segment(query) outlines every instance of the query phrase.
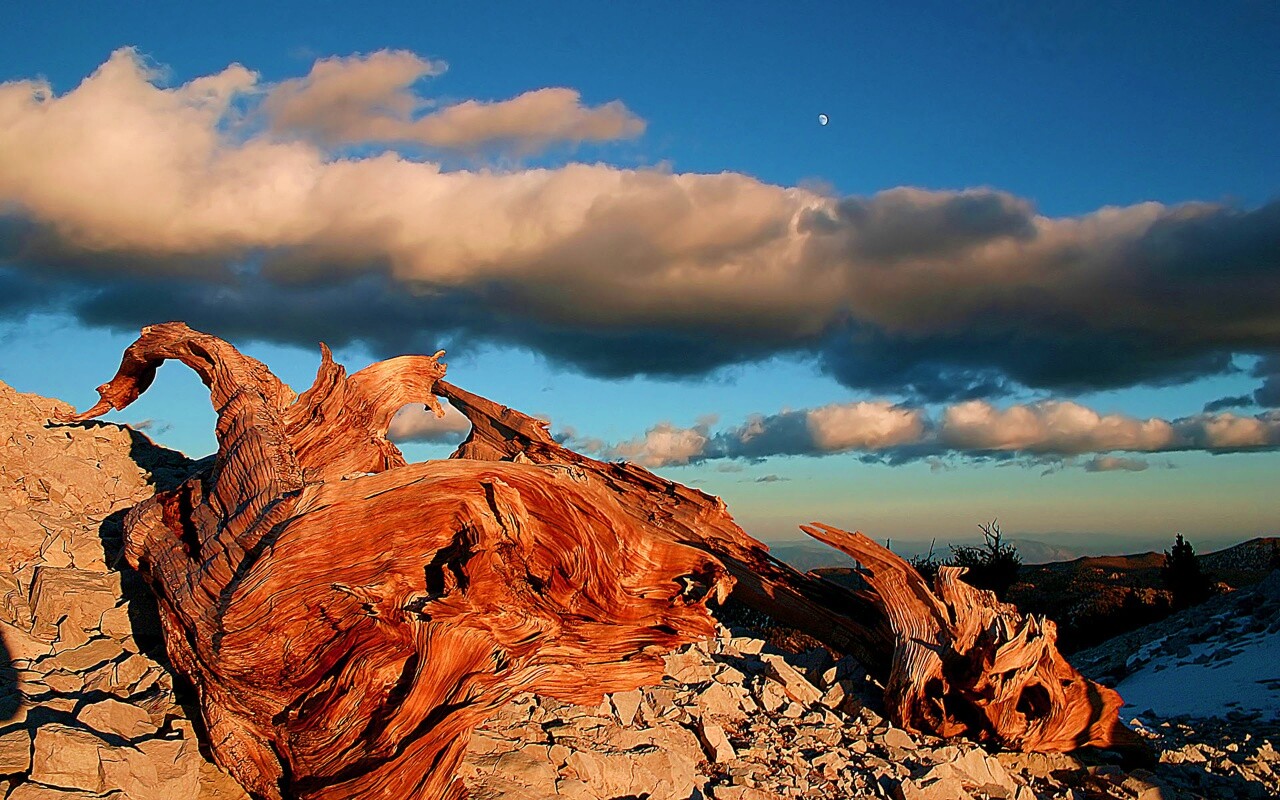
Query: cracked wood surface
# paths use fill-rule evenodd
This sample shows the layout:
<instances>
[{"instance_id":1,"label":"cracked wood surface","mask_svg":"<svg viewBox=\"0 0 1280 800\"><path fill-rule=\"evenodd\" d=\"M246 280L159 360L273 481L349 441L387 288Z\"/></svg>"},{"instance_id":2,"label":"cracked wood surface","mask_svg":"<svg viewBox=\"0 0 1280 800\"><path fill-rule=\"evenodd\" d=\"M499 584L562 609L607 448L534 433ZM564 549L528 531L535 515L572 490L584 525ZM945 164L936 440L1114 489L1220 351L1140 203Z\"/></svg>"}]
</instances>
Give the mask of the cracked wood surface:
<instances>
[{"instance_id":1,"label":"cracked wood surface","mask_svg":"<svg viewBox=\"0 0 1280 800\"><path fill-rule=\"evenodd\" d=\"M210 390L217 420L218 453L210 469L134 508L126 521L126 557L157 593L169 659L195 684L215 758L260 798L322 800L365 797L461 798L466 792L454 774L472 728L518 691L532 691L583 704L660 679L663 653L715 630L706 602L732 593L743 602L858 658L905 697L893 677L929 628L908 635L895 594L880 582L855 593L781 564L734 522L721 500L631 465L602 463L559 446L538 420L451 385L437 355L391 358L348 376L324 346L315 384L298 397L257 361L217 338L168 322L148 327L126 351L116 377L98 389L102 401L73 420L86 420L130 404L149 386L163 360L178 359L196 371ZM439 394L471 420L472 432L450 459L409 465L385 434L392 415L405 404L418 401L440 413ZM902 724L945 735L983 731L895 702ZM1116 709L1104 701L1096 718L1075 732L1072 744L1109 744ZM997 742L1022 749L1068 749L1066 727L1049 738L1008 734L1004 723L993 728ZM998 619L1006 613L954 585L943 600L975 603Z\"/></svg>"}]
</instances>

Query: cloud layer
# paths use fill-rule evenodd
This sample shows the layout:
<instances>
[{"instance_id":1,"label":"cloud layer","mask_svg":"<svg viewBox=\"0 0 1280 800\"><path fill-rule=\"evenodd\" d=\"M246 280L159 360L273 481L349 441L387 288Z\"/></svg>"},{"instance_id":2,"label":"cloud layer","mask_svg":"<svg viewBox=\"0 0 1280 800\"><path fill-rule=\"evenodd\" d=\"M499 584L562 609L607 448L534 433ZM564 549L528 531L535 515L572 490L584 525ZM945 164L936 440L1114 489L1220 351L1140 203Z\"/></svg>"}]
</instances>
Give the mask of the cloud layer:
<instances>
[{"instance_id":1,"label":"cloud layer","mask_svg":"<svg viewBox=\"0 0 1280 800\"><path fill-rule=\"evenodd\" d=\"M441 444L458 444L471 431L471 424L463 414L445 401L440 400L445 413L444 417L438 417L423 405L413 404L402 407L393 417L387 435L392 441L404 443L409 442Z\"/></svg>"},{"instance_id":2,"label":"cloud layer","mask_svg":"<svg viewBox=\"0 0 1280 800\"><path fill-rule=\"evenodd\" d=\"M637 439L613 445L575 439L576 444L609 459L629 460L648 467L679 466L715 459L759 459L781 455L817 456L853 452L893 464L953 455L969 458L1006 458L1016 456L1056 459L1116 452L1151 453L1197 450L1217 453L1280 448L1280 411L1271 411L1251 417L1229 413L1203 414L1172 420L1104 414L1070 401L1046 401L999 408L985 401L972 400L950 405L933 416L924 409L882 402L858 402L751 417L741 425L713 432L706 421L687 429L662 422ZM1087 471L1143 471L1149 463L1140 459L1100 455L1083 464Z\"/></svg>"},{"instance_id":3,"label":"cloud layer","mask_svg":"<svg viewBox=\"0 0 1280 800\"><path fill-rule=\"evenodd\" d=\"M444 65L403 51L318 61L307 76L267 86L242 65L166 88L135 52L125 48L72 90L59 94L39 79L0 84L0 315L60 307L91 323L129 328L176 317L222 335L301 343L365 341L381 351L453 349L481 340L529 348L589 374L689 376L783 352L807 359L848 386L927 401L993 397L1019 385L1063 391L1179 381L1228 370L1233 353L1280 354L1280 201L1251 211L1218 204L1142 204L1059 219L1039 215L1029 201L988 187L949 192L897 187L869 197L840 197L764 183L741 173L693 174L579 163L540 169L454 170L391 150L363 156L345 146L377 144L470 148L501 140L520 149L638 135L644 124L619 103L588 107L572 89L537 89L500 103L469 101L430 111L412 86ZM878 446L919 435L911 414L841 408L830 412L831 446ZM872 415L880 423L847 442L840 415ZM1034 421L1000 417L970 431L1016 430ZM761 451L777 446L762 434L751 439Z\"/></svg>"},{"instance_id":4,"label":"cloud layer","mask_svg":"<svg viewBox=\"0 0 1280 800\"><path fill-rule=\"evenodd\" d=\"M501 102L466 101L426 114L418 114L430 101L412 92L412 84L445 70L444 62L431 61L405 51L381 51L370 55L317 60L308 76L279 82L267 91L261 106L276 134L302 136L330 146L369 143L415 143L438 148L473 149L492 144L506 144L519 153L534 153L556 142L577 143L635 137L643 133L646 124L617 100L594 108L584 106L577 90L556 87L534 90Z\"/></svg>"}]
</instances>

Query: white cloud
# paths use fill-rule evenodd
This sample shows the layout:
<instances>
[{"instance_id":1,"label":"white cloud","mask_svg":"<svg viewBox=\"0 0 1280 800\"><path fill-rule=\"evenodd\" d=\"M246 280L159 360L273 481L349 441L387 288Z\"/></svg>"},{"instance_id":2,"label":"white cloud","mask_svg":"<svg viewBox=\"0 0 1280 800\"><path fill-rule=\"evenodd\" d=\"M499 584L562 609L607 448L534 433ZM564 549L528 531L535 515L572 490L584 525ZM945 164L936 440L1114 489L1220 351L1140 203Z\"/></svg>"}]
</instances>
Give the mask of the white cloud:
<instances>
[{"instance_id":1,"label":"white cloud","mask_svg":"<svg viewBox=\"0 0 1280 800\"><path fill-rule=\"evenodd\" d=\"M1192 446L1213 450L1220 449L1224 450L1280 446L1280 412L1272 410L1255 416L1243 416L1232 413L1202 414L1177 421L1176 426L1181 440Z\"/></svg>"},{"instance_id":2,"label":"white cloud","mask_svg":"<svg viewBox=\"0 0 1280 800\"><path fill-rule=\"evenodd\" d=\"M626 441L610 447L601 448L599 455L606 459L631 461L646 467L680 466L703 456L708 442L707 427L704 423L691 428L682 428L663 422L647 430L643 437Z\"/></svg>"},{"instance_id":3,"label":"white cloud","mask_svg":"<svg viewBox=\"0 0 1280 800\"><path fill-rule=\"evenodd\" d=\"M850 450L875 450L917 442L924 436L926 419L923 410L901 407L882 401L827 405L807 412L808 426L816 447L823 452L836 452Z\"/></svg>"},{"instance_id":4,"label":"white cloud","mask_svg":"<svg viewBox=\"0 0 1280 800\"><path fill-rule=\"evenodd\" d=\"M413 83L444 68L441 62L398 51L318 61L309 76L268 86L241 65L167 89L136 53L125 48L73 90L57 95L41 80L0 84L0 259L24 272L72 268L85 291L60 293L73 307L82 295L117 293L82 313L99 322L129 326L196 310L249 335L294 341L394 340L453 332L525 346L599 375L690 374L783 351L815 356L819 366L849 386L948 399L1007 380L1034 386L1110 386L1220 372L1231 353L1280 349L1279 203L1249 212L1208 204L1143 204L1064 218L1039 216L1027 200L989 188L952 191L899 187L868 197L845 197L768 184L741 173L694 174L577 163L552 168L455 170L393 152L339 158L325 144L390 140L468 147L496 137L538 143L636 134L641 122L617 103L588 108L571 89L535 89L510 100L428 109ZM1064 405L1055 421L1036 413L970 421L995 449L1060 445L1036 433L1036 425L1090 448L1073 430L1094 426ZM898 415L859 446L875 446L875 436L911 435L910 421ZM840 448L841 422L818 417L818 434ZM276 126L265 132L251 125L257 111ZM1132 447L1164 434L1138 429ZM1258 436L1243 430L1207 432L1208 437ZM46 304L59 292L21 292Z\"/></svg>"},{"instance_id":5,"label":"white cloud","mask_svg":"<svg viewBox=\"0 0 1280 800\"><path fill-rule=\"evenodd\" d=\"M393 417L387 434L390 439L397 442L419 442L453 444L460 442L471 429L471 424L464 415L445 401L441 401L445 414L440 418L420 403L403 406Z\"/></svg>"},{"instance_id":6,"label":"white cloud","mask_svg":"<svg viewBox=\"0 0 1280 800\"><path fill-rule=\"evenodd\" d=\"M1126 471L1135 472L1146 471L1150 465L1146 459L1111 456L1098 456L1084 463L1083 467L1086 472Z\"/></svg>"},{"instance_id":7,"label":"white cloud","mask_svg":"<svg viewBox=\"0 0 1280 800\"><path fill-rule=\"evenodd\" d=\"M1092 453L1131 452L1148 453L1196 450L1219 452L1280 447L1280 412L1270 412L1254 417L1238 417L1232 414L1200 415L1169 421L1100 413L1073 402L1053 401L999 408L978 400L941 408L937 422L922 408L910 408L881 401L847 403L769 415L752 415L744 424L713 433L707 423L688 429L661 422L640 438L611 447L599 442L593 451L605 457L630 460L648 467L675 466L713 459L758 459L779 455L816 456L852 452L880 455L894 462L925 459L935 472L948 467L940 456L985 457L995 454L1029 457L1029 464L1049 464L1052 472L1075 463L1074 456ZM1150 466L1147 460L1101 455L1082 465L1087 471L1141 470Z\"/></svg>"},{"instance_id":8,"label":"white cloud","mask_svg":"<svg viewBox=\"0 0 1280 800\"><path fill-rule=\"evenodd\" d=\"M557 142L609 141L643 134L645 123L617 100L594 108L583 105L579 91L557 87L529 91L507 101L487 102L469 100L423 115L418 113L432 103L410 89L420 79L443 72L447 65L408 52L383 50L369 55L318 60L306 77L286 80L270 88L261 106L275 132L310 137L326 145L414 142L435 147L470 149L493 143L508 143L519 153L533 153Z\"/></svg>"},{"instance_id":9,"label":"white cloud","mask_svg":"<svg viewBox=\"0 0 1280 800\"><path fill-rule=\"evenodd\" d=\"M1039 452L1067 454L1114 450L1152 451L1169 448L1177 440L1172 424L1160 419L1141 420L1116 414L1102 415L1091 409L1069 401L1050 401L1029 405L1015 405L1002 410L985 401L972 401L950 406L943 414L939 438L942 443L958 449Z\"/></svg>"}]
</instances>

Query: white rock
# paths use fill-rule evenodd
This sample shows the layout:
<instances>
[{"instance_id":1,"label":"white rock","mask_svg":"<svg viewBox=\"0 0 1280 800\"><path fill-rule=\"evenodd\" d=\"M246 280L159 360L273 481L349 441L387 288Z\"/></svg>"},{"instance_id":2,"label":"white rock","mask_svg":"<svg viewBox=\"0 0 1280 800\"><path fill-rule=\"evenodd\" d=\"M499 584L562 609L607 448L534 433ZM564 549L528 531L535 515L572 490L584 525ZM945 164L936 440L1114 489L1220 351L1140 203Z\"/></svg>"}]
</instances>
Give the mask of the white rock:
<instances>
[{"instance_id":1,"label":"white rock","mask_svg":"<svg viewBox=\"0 0 1280 800\"><path fill-rule=\"evenodd\" d=\"M739 686L731 686L717 682L709 684L698 696L698 704L705 714L721 717L734 718L740 718L743 713L743 701L747 695L746 691Z\"/></svg>"},{"instance_id":2,"label":"white rock","mask_svg":"<svg viewBox=\"0 0 1280 800\"><path fill-rule=\"evenodd\" d=\"M30 776L33 781L49 786L86 791L97 794L106 793L110 788L101 770L100 753L111 748L103 740L87 731L58 724L45 724L36 731Z\"/></svg>"},{"instance_id":3,"label":"white rock","mask_svg":"<svg viewBox=\"0 0 1280 800\"><path fill-rule=\"evenodd\" d=\"M98 732L114 734L130 740L154 734L158 729L153 723L148 712L136 706L113 699L107 699L84 707L77 716L77 721Z\"/></svg>"},{"instance_id":4,"label":"white rock","mask_svg":"<svg viewBox=\"0 0 1280 800\"><path fill-rule=\"evenodd\" d=\"M12 774L25 772L31 767L32 753L32 738L30 732L24 729L19 729L0 735L0 774Z\"/></svg>"},{"instance_id":5,"label":"white rock","mask_svg":"<svg viewBox=\"0 0 1280 800\"><path fill-rule=\"evenodd\" d=\"M916 742L912 738L907 732L899 728L891 727L882 735L881 739L885 745L903 750L915 750L917 746Z\"/></svg>"},{"instance_id":6,"label":"white rock","mask_svg":"<svg viewBox=\"0 0 1280 800\"><path fill-rule=\"evenodd\" d=\"M123 652L118 642L105 638L97 638L73 649L64 650L38 663L38 668L60 669L75 673L80 673L111 661L120 656Z\"/></svg>"},{"instance_id":7,"label":"white rock","mask_svg":"<svg viewBox=\"0 0 1280 800\"><path fill-rule=\"evenodd\" d=\"M32 636L26 631L16 626L0 620L0 640L9 658L13 661L33 661L49 654L53 646L48 642Z\"/></svg>"},{"instance_id":8,"label":"white rock","mask_svg":"<svg viewBox=\"0 0 1280 800\"><path fill-rule=\"evenodd\" d=\"M100 754L103 775L110 788L124 790L131 800L175 800L197 796L202 759L194 740L180 739L149 739L136 744L137 750L130 748L112 748Z\"/></svg>"},{"instance_id":9,"label":"white rock","mask_svg":"<svg viewBox=\"0 0 1280 800\"><path fill-rule=\"evenodd\" d=\"M696 684L713 679L714 669L714 663L709 661L705 655L694 649L683 653L675 653L665 657L665 674L684 684Z\"/></svg>"},{"instance_id":10,"label":"white rock","mask_svg":"<svg viewBox=\"0 0 1280 800\"><path fill-rule=\"evenodd\" d=\"M37 622L31 634L37 638L56 642L58 650L74 649L86 643L97 632L103 613L117 605L121 592L120 579L118 573L102 573L73 569L40 567L35 570L31 591L31 606Z\"/></svg>"},{"instance_id":11,"label":"white rock","mask_svg":"<svg viewBox=\"0 0 1280 800\"><path fill-rule=\"evenodd\" d=\"M631 725L634 721L643 696L640 690L613 693L610 698L616 717L622 725Z\"/></svg>"},{"instance_id":12,"label":"white rock","mask_svg":"<svg viewBox=\"0 0 1280 800\"><path fill-rule=\"evenodd\" d=\"M800 673L788 664L782 656L770 654L760 656L767 666L767 674L779 682L787 694L795 701L806 707L819 701L822 696L821 692Z\"/></svg>"},{"instance_id":13,"label":"white rock","mask_svg":"<svg viewBox=\"0 0 1280 800\"><path fill-rule=\"evenodd\" d=\"M703 720L699 727L699 738L710 760L715 763L727 763L735 758L736 753L724 730L720 725Z\"/></svg>"},{"instance_id":14,"label":"white rock","mask_svg":"<svg viewBox=\"0 0 1280 800\"><path fill-rule=\"evenodd\" d=\"M31 782L27 782L15 787L5 800L130 800L120 792L113 792L105 796L88 792L63 790Z\"/></svg>"},{"instance_id":15,"label":"white rock","mask_svg":"<svg viewBox=\"0 0 1280 800\"><path fill-rule=\"evenodd\" d=\"M994 784L1012 794L1020 784L1008 773L998 759L987 755L979 749L970 749L952 761L934 766L925 777L936 780L955 778L967 786L976 788Z\"/></svg>"}]
</instances>

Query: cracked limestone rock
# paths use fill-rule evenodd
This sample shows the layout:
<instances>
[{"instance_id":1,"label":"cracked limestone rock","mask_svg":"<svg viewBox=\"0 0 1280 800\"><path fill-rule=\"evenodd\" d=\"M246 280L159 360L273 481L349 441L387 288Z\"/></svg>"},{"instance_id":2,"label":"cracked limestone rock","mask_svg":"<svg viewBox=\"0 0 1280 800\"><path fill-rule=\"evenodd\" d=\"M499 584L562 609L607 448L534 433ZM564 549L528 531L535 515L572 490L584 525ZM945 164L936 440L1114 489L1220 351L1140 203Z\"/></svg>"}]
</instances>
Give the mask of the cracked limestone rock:
<instances>
[{"instance_id":1,"label":"cracked limestone rock","mask_svg":"<svg viewBox=\"0 0 1280 800\"><path fill-rule=\"evenodd\" d=\"M48 418L57 411L71 411L63 402L20 393L0 382L0 629L0 643L13 678L0 678L0 774L6 775L7 800L172 800L247 800L247 795L227 774L201 756L193 728L180 704L159 648L144 654L138 638L155 642L154 608L142 584L109 553L123 513L154 493L153 482L181 473L189 462L184 456L157 447L138 432L114 424L49 425Z\"/></svg>"}]
</instances>

